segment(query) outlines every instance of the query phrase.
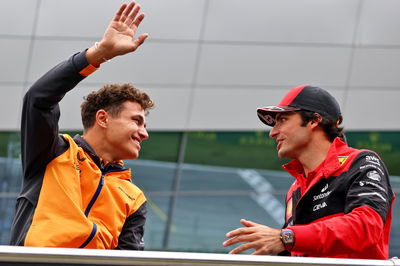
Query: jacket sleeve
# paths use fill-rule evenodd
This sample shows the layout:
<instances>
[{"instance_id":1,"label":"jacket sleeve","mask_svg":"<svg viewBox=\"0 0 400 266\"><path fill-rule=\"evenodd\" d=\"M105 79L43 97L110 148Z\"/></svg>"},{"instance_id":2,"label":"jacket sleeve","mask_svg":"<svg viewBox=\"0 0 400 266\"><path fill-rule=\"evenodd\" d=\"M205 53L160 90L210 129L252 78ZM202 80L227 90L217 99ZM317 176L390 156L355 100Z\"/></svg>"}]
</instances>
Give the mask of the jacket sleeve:
<instances>
[{"instance_id":1,"label":"jacket sleeve","mask_svg":"<svg viewBox=\"0 0 400 266\"><path fill-rule=\"evenodd\" d=\"M58 134L58 123L60 115L59 103L66 93L75 87L79 82L96 69L88 63L85 55L85 51L74 55L67 60L62 62L50 70L39 79L32 86L27 92L23 100L23 107L21 121L21 142L22 164L25 179L28 179L41 169L53 159L62 145L66 146L62 139Z\"/></svg>"},{"instance_id":2,"label":"jacket sleeve","mask_svg":"<svg viewBox=\"0 0 400 266\"><path fill-rule=\"evenodd\" d=\"M143 237L144 233L144 227L146 219L147 213L147 204L145 201L139 208L136 212L129 216L124 225L121 233L118 240L118 245L115 249L126 250L144 250L144 241Z\"/></svg>"},{"instance_id":3,"label":"jacket sleeve","mask_svg":"<svg viewBox=\"0 0 400 266\"><path fill-rule=\"evenodd\" d=\"M383 163L376 154L371 152L365 153L364 151L353 163L352 168L354 171L351 177L345 205L344 213L334 215L310 224L304 225L297 225L289 227L295 234L295 245L292 251L319 257L333 256L343 254L347 254L358 253L376 245L382 238L384 234L386 218L388 216L394 197L389 181L388 173Z\"/></svg>"}]
</instances>

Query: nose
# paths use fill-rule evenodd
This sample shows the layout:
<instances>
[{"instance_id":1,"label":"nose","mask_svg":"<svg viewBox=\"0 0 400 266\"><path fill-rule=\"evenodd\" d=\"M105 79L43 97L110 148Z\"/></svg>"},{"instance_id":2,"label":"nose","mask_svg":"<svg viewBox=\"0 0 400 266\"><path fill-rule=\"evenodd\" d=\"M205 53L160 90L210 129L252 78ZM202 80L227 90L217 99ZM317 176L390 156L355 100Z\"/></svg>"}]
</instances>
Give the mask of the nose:
<instances>
[{"instance_id":1,"label":"nose","mask_svg":"<svg viewBox=\"0 0 400 266\"><path fill-rule=\"evenodd\" d=\"M146 128L145 127L141 127L139 130L139 132L138 132L142 141L149 138L149 135Z\"/></svg>"},{"instance_id":2,"label":"nose","mask_svg":"<svg viewBox=\"0 0 400 266\"><path fill-rule=\"evenodd\" d=\"M272 127L269 133L269 136L272 138L276 138L279 133L278 129L277 129L276 125Z\"/></svg>"}]
</instances>

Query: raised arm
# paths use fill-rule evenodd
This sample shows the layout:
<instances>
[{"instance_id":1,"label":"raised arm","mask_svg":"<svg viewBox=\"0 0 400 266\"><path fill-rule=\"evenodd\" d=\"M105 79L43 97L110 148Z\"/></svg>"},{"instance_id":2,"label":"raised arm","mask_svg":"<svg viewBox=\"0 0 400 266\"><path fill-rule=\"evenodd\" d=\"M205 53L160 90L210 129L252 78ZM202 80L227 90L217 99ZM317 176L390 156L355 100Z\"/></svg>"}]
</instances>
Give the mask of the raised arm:
<instances>
[{"instance_id":1,"label":"raised arm","mask_svg":"<svg viewBox=\"0 0 400 266\"><path fill-rule=\"evenodd\" d=\"M35 82L24 97L21 124L21 135L22 139L21 146L23 170L25 178L28 179L48 163L65 149L63 140L58 134L58 123L60 115L59 103L67 92L71 90L81 81L87 76L94 72L99 65L104 62L117 56L126 54L135 51L144 41L148 35L143 33L134 40L135 33L137 29L145 15L139 12L141 7L134 2L127 4L122 4L107 28L101 40L97 43L85 51L75 54L67 60L62 62L50 70Z\"/></svg>"}]
</instances>

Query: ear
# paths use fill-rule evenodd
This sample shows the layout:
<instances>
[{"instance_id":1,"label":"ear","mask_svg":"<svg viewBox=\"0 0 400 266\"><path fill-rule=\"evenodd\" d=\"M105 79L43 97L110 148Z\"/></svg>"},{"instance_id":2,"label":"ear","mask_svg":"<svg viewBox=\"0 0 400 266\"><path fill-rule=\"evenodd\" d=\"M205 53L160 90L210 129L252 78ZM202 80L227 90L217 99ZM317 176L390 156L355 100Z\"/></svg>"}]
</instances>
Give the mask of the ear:
<instances>
[{"instance_id":1,"label":"ear","mask_svg":"<svg viewBox=\"0 0 400 266\"><path fill-rule=\"evenodd\" d=\"M107 128L108 118L108 112L103 109L101 109L96 112L96 117L95 124L96 124L102 128Z\"/></svg>"},{"instance_id":2,"label":"ear","mask_svg":"<svg viewBox=\"0 0 400 266\"><path fill-rule=\"evenodd\" d=\"M320 122L322 122L323 119L322 118L320 114L316 113L314 113L314 118L310 120L310 124L312 128L314 128L318 126Z\"/></svg>"}]
</instances>

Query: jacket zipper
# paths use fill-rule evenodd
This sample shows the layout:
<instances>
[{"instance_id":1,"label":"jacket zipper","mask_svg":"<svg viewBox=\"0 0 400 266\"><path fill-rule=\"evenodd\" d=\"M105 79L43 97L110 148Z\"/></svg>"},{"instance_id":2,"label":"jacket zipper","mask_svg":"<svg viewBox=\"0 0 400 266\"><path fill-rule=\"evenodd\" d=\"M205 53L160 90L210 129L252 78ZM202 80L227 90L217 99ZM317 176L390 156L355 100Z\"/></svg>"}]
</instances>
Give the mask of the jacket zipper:
<instances>
[{"instance_id":1,"label":"jacket zipper","mask_svg":"<svg viewBox=\"0 0 400 266\"><path fill-rule=\"evenodd\" d=\"M99 183L95 193L88 205L85 211L85 216L88 217L90 211L98 197L104 185L104 175L102 175ZM83 248L90 243L90 242L94 237L96 234L97 230L97 226L94 222L93 224L93 227L91 232L89 236L86 240L79 248Z\"/></svg>"},{"instance_id":2,"label":"jacket zipper","mask_svg":"<svg viewBox=\"0 0 400 266\"><path fill-rule=\"evenodd\" d=\"M100 181L97 188L95 193L88 205L85 211L85 216L88 217L90 211L98 197L101 191L103 186L104 186L104 175L102 175L100 179Z\"/></svg>"}]
</instances>

